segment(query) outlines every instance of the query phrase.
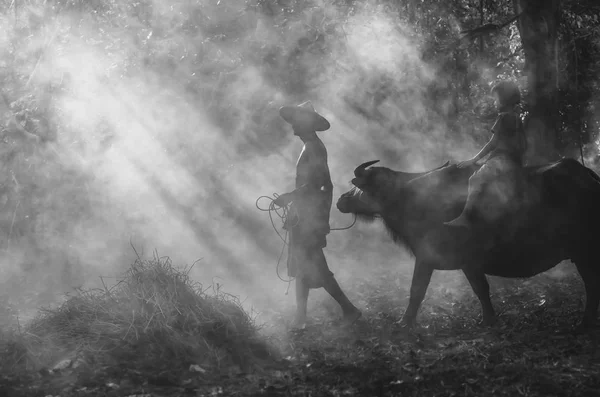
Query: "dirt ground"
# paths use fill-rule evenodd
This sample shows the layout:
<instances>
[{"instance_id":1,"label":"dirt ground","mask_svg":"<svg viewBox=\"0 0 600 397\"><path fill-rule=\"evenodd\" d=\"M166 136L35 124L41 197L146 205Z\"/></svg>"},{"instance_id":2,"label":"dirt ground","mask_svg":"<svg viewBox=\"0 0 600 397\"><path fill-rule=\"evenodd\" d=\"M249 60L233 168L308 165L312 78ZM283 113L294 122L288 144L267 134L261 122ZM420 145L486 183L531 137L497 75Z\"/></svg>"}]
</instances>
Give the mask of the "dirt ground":
<instances>
[{"instance_id":1,"label":"dirt ground","mask_svg":"<svg viewBox=\"0 0 600 397\"><path fill-rule=\"evenodd\" d=\"M600 396L600 352L598 345L600 330L581 331L577 328L584 302L583 285L570 264L563 264L553 271L528 280L511 280L490 278L493 302L499 315L499 322L492 327L480 326L480 304L459 272L436 273L418 317L419 326L411 330L400 327L397 323L407 303L410 277L391 268L373 269L368 280L359 274L339 271L339 280L350 297L363 311L363 317L352 327L343 327L339 322L340 311L336 304L321 291L314 292L309 307L310 322L306 328L294 331L288 325L292 315L288 309L264 311L257 320L263 323L262 331L282 354L247 368L232 366L187 371L181 374L150 373L129 367L126 362L112 367L69 369L49 373L41 371L7 375L0 373L0 394L10 396L217 396L524 396ZM293 298L289 295L286 299L293 308Z\"/></svg>"}]
</instances>

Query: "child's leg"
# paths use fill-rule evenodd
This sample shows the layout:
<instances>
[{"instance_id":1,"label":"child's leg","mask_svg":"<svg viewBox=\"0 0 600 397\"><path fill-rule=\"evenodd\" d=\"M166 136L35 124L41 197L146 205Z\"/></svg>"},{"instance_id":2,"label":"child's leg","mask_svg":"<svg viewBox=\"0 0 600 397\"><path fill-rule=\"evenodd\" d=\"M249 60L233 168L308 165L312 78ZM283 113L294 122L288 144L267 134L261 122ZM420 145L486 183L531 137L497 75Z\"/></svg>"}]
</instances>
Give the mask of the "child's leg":
<instances>
[{"instance_id":1,"label":"child's leg","mask_svg":"<svg viewBox=\"0 0 600 397\"><path fill-rule=\"evenodd\" d=\"M474 210L478 203L486 180L489 173L487 165L484 165L469 178L467 201L460 216L451 221L444 223L447 225L455 227L471 227L474 219Z\"/></svg>"}]
</instances>

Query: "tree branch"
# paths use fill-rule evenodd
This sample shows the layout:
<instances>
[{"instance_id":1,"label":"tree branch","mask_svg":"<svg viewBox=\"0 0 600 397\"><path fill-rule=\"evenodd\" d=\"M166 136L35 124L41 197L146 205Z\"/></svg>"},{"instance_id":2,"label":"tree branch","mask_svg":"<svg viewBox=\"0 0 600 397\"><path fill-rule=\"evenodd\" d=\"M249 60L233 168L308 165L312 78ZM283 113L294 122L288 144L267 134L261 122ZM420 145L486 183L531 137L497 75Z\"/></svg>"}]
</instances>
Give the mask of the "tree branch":
<instances>
[{"instance_id":1,"label":"tree branch","mask_svg":"<svg viewBox=\"0 0 600 397\"><path fill-rule=\"evenodd\" d=\"M522 12L514 16L510 19L504 23L500 24L489 23L478 27L474 29L464 30L459 33L463 34L463 39L467 39L472 40L478 37L489 34L494 33L502 29L517 20L523 13L523 10Z\"/></svg>"}]
</instances>

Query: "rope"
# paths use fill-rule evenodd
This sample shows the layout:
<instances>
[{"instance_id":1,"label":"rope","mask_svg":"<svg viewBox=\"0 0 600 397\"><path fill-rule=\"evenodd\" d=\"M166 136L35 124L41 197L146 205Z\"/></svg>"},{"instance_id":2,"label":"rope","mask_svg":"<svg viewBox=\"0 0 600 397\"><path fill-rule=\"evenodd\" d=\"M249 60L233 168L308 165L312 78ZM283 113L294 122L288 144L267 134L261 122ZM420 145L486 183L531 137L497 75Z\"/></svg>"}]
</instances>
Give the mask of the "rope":
<instances>
[{"instance_id":1,"label":"rope","mask_svg":"<svg viewBox=\"0 0 600 397\"><path fill-rule=\"evenodd\" d=\"M275 224L273 217L273 212L279 217L284 225L287 218L288 212L288 207L278 207L273 203L279 196L278 194L274 193L273 197L265 196L261 196L257 199L255 204L258 210L269 213L270 222L273 228L279 237L284 243L284 245L287 245L287 231L285 237L281 235ZM270 200L268 208L260 207L259 202L262 199L266 199Z\"/></svg>"},{"instance_id":2,"label":"rope","mask_svg":"<svg viewBox=\"0 0 600 397\"><path fill-rule=\"evenodd\" d=\"M275 206L274 201L280 196L274 192L273 197L265 196L261 196L257 199L255 204L258 210L269 213L270 222L273 228L283 243L282 248L277 261L276 270L277 277L282 281L288 283L285 295L288 295L289 290L291 283L294 279L293 277L286 280L281 276L279 271L282 258L285 251L285 247L289 245L288 240L288 231L286 230L283 236L279 231L276 225L273 216L273 212L277 215L284 225L286 222L289 210L288 206L281 207ZM270 200L269 206L266 208L260 206L258 202L262 199L266 199Z\"/></svg>"},{"instance_id":3,"label":"rope","mask_svg":"<svg viewBox=\"0 0 600 397\"><path fill-rule=\"evenodd\" d=\"M277 207L274 203L275 199L279 197L279 194L274 193L273 197L265 196L261 196L257 199L255 204L257 208L261 211L265 212L269 212L269 217L273 228L282 241L287 244L286 239L281 234L278 230L274 222L272 214L274 211L284 225L287 218L288 211L289 211L288 207ZM349 226L338 228L330 228L330 231L340 231L347 230L353 227L356 223L357 219L357 215L355 213L353 217L353 222ZM266 199L270 200L269 208L260 207L259 202L262 199Z\"/></svg>"},{"instance_id":4,"label":"rope","mask_svg":"<svg viewBox=\"0 0 600 397\"><path fill-rule=\"evenodd\" d=\"M276 270L277 277L282 281L288 283L288 287L284 295L288 295L291 282L295 279L294 277L287 279L282 278L279 271L281 262L285 249L285 247L289 245L288 238L288 231L286 230L284 235L281 234L275 224L273 214L274 212L285 226L289 211L289 206L279 207L274 204L274 201L280 196L274 192L273 197L267 196L262 196L258 197L255 203L257 209L263 212L268 212L270 221L273 228L283 243L282 248L277 261ZM357 220L356 214L354 214L354 220L349 226L340 228L330 228L331 231L336 231L347 230L354 226ZM259 202L263 199L271 200L268 207L260 207Z\"/></svg>"},{"instance_id":5,"label":"rope","mask_svg":"<svg viewBox=\"0 0 600 397\"><path fill-rule=\"evenodd\" d=\"M331 231L338 231L347 230L354 226L357 220L357 216L355 213L353 217L354 218L352 223L349 226L340 228L330 228Z\"/></svg>"}]
</instances>

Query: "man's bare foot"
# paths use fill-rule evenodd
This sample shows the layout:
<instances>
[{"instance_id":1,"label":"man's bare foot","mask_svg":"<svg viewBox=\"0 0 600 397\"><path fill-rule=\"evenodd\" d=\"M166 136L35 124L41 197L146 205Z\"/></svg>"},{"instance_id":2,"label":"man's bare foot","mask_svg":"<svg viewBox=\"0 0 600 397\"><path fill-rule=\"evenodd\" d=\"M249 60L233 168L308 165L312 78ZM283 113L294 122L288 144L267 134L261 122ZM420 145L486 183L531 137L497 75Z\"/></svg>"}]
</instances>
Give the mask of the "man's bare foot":
<instances>
[{"instance_id":1,"label":"man's bare foot","mask_svg":"<svg viewBox=\"0 0 600 397\"><path fill-rule=\"evenodd\" d=\"M293 329L303 329L306 327L307 323L307 318L304 316L296 316L294 320L291 325Z\"/></svg>"},{"instance_id":2,"label":"man's bare foot","mask_svg":"<svg viewBox=\"0 0 600 397\"><path fill-rule=\"evenodd\" d=\"M362 315L361 311L355 308L352 310L344 313L342 322L343 321L344 325L351 325L355 323Z\"/></svg>"}]
</instances>

